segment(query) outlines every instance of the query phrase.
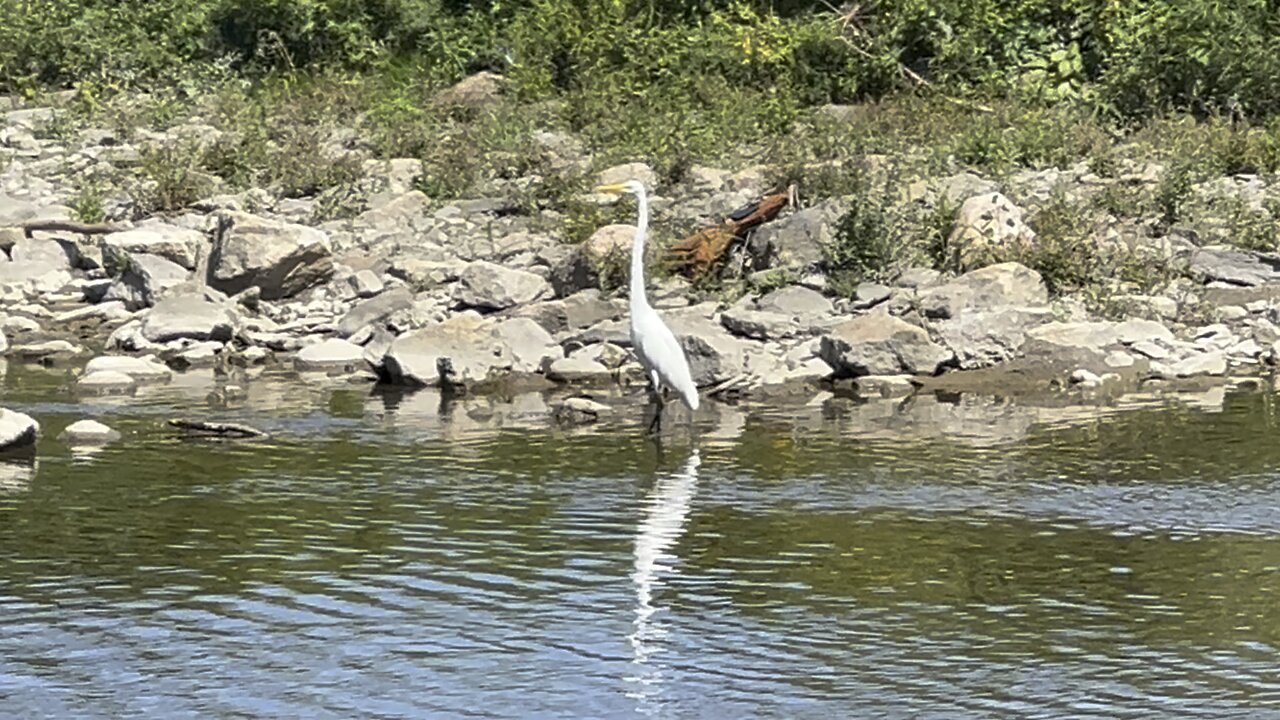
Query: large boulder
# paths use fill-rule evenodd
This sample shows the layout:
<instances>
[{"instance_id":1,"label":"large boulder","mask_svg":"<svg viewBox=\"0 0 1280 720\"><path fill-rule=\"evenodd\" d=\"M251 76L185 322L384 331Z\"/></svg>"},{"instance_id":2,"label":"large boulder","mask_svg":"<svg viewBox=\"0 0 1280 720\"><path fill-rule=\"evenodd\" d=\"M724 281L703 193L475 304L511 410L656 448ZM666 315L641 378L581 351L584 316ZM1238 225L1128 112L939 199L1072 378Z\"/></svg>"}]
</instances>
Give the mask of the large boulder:
<instances>
[{"instance_id":1,"label":"large boulder","mask_svg":"<svg viewBox=\"0 0 1280 720\"><path fill-rule=\"evenodd\" d=\"M1046 305L1048 301L1047 289L1039 273L1016 262L1004 262L969 272L947 283L929 288L920 293L917 303L922 312L929 318L954 318L966 311L989 311L1012 307L1037 307Z\"/></svg>"},{"instance_id":2,"label":"large boulder","mask_svg":"<svg viewBox=\"0 0 1280 720\"><path fill-rule=\"evenodd\" d=\"M144 317L141 324L141 334L149 342L165 342L182 338L201 340L230 340L234 334L239 320L232 308L228 304L211 301L201 293L182 293L168 296L160 300Z\"/></svg>"},{"instance_id":3,"label":"large boulder","mask_svg":"<svg viewBox=\"0 0 1280 720\"><path fill-rule=\"evenodd\" d=\"M228 211L220 214L209 264L209 281L212 286L230 295L257 286L263 299L272 300L291 296L328 279L335 272L331 250L326 234L308 226L271 220L245 213Z\"/></svg>"},{"instance_id":4,"label":"large boulder","mask_svg":"<svg viewBox=\"0 0 1280 720\"><path fill-rule=\"evenodd\" d=\"M973 196L964 201L958 212L955 225L946 243L950 259L956 266L964 270L975 269L1019 254L1031 248L1035 239L1035 233L1024 223L1022 211L1000 192L990 192Z\"/></svg>"},{"instance_id":5,"label":"large boulder","mask_svg":"<svg viewBox=\"0 0 1280 720\"><path fill-rule=\"evenodd\" d=\"M774 312L737 308L730 308L721 315L721 324L734 335L759 340L774 340L794 336L800 329L790 316Z\"/></svg>"},{"instance_id":6,"label":"large boulder","mask_svg":"<svg viewBox=\"0 0 1280 720\"><path fill-rule=\"evenodd\" d=\"M854 377L868 375L922 374L931 375L953 359L952 352L933 342L925 330L888 314L872 313L846 321L834 327L821 338L820 356L833 370L838 377Z\"/></svg>"},{"instance_id":7,"label":"large boulder","mask_svg":"<svg viewBox=\"0 0 1280 720\"><path fill-rule=\"evenodd\" d=\"M762 226L748 237L747 246L754 268L759 269L782 267L802 272L814 269L824 260L824 248L835 240L840 220L848 210L846 203L840 200L828 200Z\"/></svg>"},{"instance_id":8,"label":"large boulder","mask_svg":"<svg viewBox=\"0 0 1280 720\"><path fill-rule=\"evenodd\" d=\"M455 297L463 306L487 310L501 310L536 301L551 295L551 287L545 278L530 272L510 269L485 261L476 261L469 264L462 273Z\"/></svg>"},{"instance_id":9,"label":"large boulder","mask_svg":"<svg viewBox=\"0 0 1280 720\"><path fill-rule=\"evenodd\" d=\"M1206 247L1195 250L1190 256L1189 271L1206 282L1214 281L1243 286L1256 286L1280 281L1280 256L1226 247Z\"/></svg>"},{"instance_id":10,"label":"large boulder","mask_svg":"<svg viewBox=\"0 0 1280 720\"><path fill-rule=\"evenodd\" d=\"M101 239L104 258L109 265L114 257L139 253L158 256L189 270L195 270L201 246L207 242L207 236L200 231L164 223L148 223L135 228L105 235Z\"/></svg>"},{"instance_id":11,"label":"large boulder","mask_svg":"<svg viewBox=\"0 0 1280 720\"><path fill-rule=\"evenodd\" d=\"M1097 372L1109 372L1114 369L1105 363L1105 357L1113 351L1130 346L1140 347L1150 344L1168 346L1176 342L1172 332L1161 323L1149 320L1131 319L1123 322L1101 321L1051 322L1028 330L1021 354L1031 364L1042 369L1065 370L1084 368Z\"/></svg>"},{"instance_id":12,"label":"large boulder","mask_svg":"<svg viewBox=\"0 0 1280 720\"><path fill-rule=\"evenodd\" d=\"M383 369L387 380L393 383L414 386L471 385L494 379L512 368L514 361L510 349L495 331L494 324L472 313L455 315L445 322L410 332L395 339L383 358Z\"/></svg>"},{"instance_id":13,"label":"large boulder","mask_svg":"<svg viewBox=\"0 0 1280 720\"><path fill-rule=\"evenodd\" d=\"M40 428L39 423L26 414L0 407L0 453L27 450L33 447L38 437Z\"/></svg>"},{"instance_id":14,"label":"large boulder","mask_svg":"<svg viewBox=\"0 0 1280 720\"><path fill-rule=\"evenodd\" d=\"M181 265L159 256L142 253L118 255L116 266L122 268L120 275L114 279L101 300L105 302L121 301L128 310L136 310L154 305L164 291L188 281L191 273Z\"/></svg>"},{"instance_id":15,"label":"large boulder","mask_svg":"<svg viewBox=\"0 0 1280 720\"><path fill-rule=\"evenodd\" d=\"M587 258L597 264L612 260L616 261L624 260L628 257L635 238L635 226L624 224L609 224L598 229L583 243L582 248Z\"/></svg>"},{"instance_id":16,"label":"large boulder","mask_svg":"<svg viewBox=\"0 0 1280 720\"><path fill-rule=\"evenodd\" d=\"M736 337L715 321L695 314L684 315L673 314L668 321L686 356L695 385L702 387L716 384L747 373L749 357L753 346L759 345Z\"/></svg>"}]
</instances>

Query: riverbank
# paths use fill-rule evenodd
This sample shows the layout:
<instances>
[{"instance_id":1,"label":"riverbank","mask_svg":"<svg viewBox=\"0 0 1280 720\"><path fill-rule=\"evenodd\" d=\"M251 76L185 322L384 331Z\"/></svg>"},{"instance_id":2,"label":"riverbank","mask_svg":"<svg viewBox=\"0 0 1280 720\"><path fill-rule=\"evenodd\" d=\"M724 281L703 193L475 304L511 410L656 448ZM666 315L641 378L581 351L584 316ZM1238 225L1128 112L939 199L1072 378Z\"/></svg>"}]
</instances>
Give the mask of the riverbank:
<instances>
[{"instance_id":1,"label":"riverbank","mask_svg":"<svg viewBox=\"0 0 1280 720\"><path fill-rule=\"evenodd\" d=\"M65 103L3 110L0 186L0 349L10 361L64 369L79 395L126 397L191 372L214 373L222 402L236 402L254 372L326 376L357 385L439 389L465 395L551 390L556 397L580 396L558 419L583 423L604 412L583 398L639 391L644 379L628 348L623 275L633 209L584 192L592 183L637 178L655 190L651 296L681 339L702 392L717 399L788 403L832 393L878 398L953 391L1087 398L1210 384L1270 374L1280 348L1280 255L1274 254L1277 185L1269 175L1237 172L1203 177L1178 166L1126 158L1105 169L1092 157L1048 167L984 173L958 168L945 173L911 155L858 154L841 160L689 167L677 181L640 162L606 166L567 134L533 133L541 162L526 174L491 179L464 197L432 196L418 159L379 157L349 129L319 125L309 167L343 168L344 177L308 194L295 187L237 187L206 169L210 150L234 147L227 129L203 123L194 106L159 129L109 128L71 112ZM672 270L663 253L674 241L777 189L783 179L796 184L798 201L730 247L710 273L690 279ZM829 133L852 132L863 109L827 107L814 115ZM481 77L449 91L469 104L501 101ZM550 176L573 181L539 200L522 191L547 186Z\"/></svg>"}]
</instances>

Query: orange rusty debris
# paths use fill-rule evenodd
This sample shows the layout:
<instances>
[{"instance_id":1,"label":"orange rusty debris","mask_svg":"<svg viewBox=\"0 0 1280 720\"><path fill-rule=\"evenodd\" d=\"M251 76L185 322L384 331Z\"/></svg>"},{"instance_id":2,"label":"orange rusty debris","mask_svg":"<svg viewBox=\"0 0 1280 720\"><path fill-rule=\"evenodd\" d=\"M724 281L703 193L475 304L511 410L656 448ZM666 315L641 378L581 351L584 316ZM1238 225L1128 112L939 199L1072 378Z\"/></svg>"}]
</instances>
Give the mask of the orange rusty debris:
<instances>
[{"instance_id":1,"label":"orange rusty debris","mask_svg":"<svg viewBox=\"0 0 1280 720\"><path fill-rule=\"evenodd\" d=\"M672 246L668 251L668 259L674 267L697 277L705 276L724 259L734 242L743 239L748 232L758 226L775 218L791 201L793 190L767 195L731 213L721 224L706 227Z\"/></svg>"}]
</instances>

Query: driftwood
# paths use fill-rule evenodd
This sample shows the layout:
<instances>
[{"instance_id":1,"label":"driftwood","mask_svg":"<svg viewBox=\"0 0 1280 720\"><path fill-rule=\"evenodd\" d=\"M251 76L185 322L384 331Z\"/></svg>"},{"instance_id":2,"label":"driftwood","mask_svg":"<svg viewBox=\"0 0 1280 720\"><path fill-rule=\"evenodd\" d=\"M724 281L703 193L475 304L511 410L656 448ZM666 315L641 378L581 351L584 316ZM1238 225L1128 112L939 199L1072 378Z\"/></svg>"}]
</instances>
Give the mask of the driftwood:
<instances>
[{"instance_id":1,"label":"driftwood","mask_svg":"<svg viewBox=\"0 0 1280 720\"><path fill-rule=\"evenodd\" d=\"M195 420L177 419L169 419L168 424L193 435L239 439L268 437L268 433L247 425L232 423L218 423Z\"/></svg>"},{"instance_id":2,"label":"driftwood","mask_svg":"<svg viewBox=\"0 0 1280 720\"><path fill-rule=\"evenodd\" d=\"M30 238L37 232L66 232L89 235L98 234L105 234L123 231L125 228L111 224L103 223L90 224L63 220L43 220L24 223L23 228L25 237Z\"/></svg>"}]
</instances>

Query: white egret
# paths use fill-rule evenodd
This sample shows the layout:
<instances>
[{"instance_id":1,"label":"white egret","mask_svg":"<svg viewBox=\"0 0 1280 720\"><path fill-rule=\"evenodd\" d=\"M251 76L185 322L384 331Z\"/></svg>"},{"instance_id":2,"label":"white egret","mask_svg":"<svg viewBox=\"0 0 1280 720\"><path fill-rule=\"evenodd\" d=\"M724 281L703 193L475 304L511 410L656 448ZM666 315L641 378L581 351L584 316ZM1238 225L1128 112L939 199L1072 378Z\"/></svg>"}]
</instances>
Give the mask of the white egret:
<instances>
[{"instance_id":1,"label":"white egret","mask_svg":"<svg viewBox=\"0 0 1280 720\"><path fill-rule=\"evenodd\" d=\"M630 181L597 187L596 192L614 194L630 193L635 196L638 204L638 216L631 258L630 295L630 333L634 351L649 377L652 394L659 407L652 426L657 426L660 422L663 399L662 390L664 386L674 389L692 412L699 407L699 398L686 357L676 337L648 301L645 289L644 268L644 247L648 226L648 208L646 190L639 181Z\"/></svg>"}]
</instances>

